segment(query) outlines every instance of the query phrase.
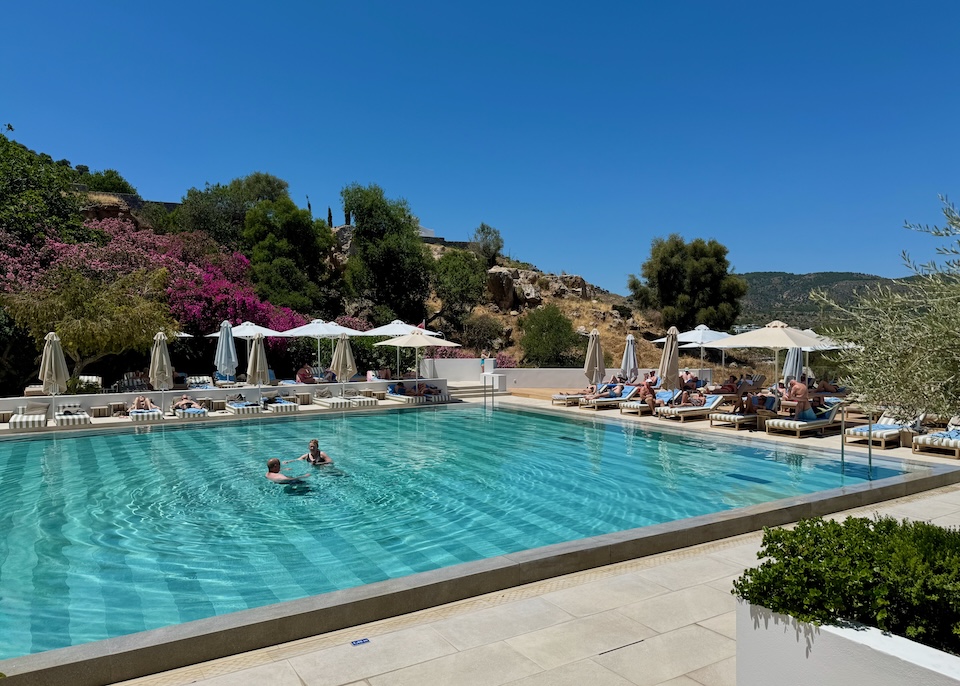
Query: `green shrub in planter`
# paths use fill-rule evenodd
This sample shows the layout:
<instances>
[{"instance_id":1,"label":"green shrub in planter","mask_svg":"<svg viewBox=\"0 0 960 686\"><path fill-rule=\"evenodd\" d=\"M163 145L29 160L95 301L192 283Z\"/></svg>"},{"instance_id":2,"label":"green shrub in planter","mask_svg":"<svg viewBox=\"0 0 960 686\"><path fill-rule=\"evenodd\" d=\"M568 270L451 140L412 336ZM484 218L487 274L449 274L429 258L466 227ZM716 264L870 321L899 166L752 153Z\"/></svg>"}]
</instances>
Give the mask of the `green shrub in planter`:
<instances>
[{"instance_id":1,"label":"green shrub in planter","mask_svg":"<svg viewBox=\"0 0 960 686\"><path fill-rule=\"evenodd\" d=\"M843 523L819 518L801 520L794 529L765 529L759 558L769 558L734 582L733 594L751 603L811 623L845 624L851 622L875 627L960 656L960 532L921 522L898 521L888 517L872 519L848 517Z\"/></svg>"}]
</instances>

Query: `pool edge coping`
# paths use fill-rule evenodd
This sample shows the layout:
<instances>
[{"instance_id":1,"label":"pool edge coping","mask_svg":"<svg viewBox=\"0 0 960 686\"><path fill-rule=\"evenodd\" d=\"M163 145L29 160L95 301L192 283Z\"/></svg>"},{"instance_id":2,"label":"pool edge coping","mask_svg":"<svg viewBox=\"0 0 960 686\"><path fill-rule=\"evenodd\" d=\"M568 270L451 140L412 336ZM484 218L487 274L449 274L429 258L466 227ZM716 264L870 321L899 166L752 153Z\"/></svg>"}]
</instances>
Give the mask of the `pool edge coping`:
<instances>
[{"instance_id":1,"label":"pool edge coping","mask_svg":"<svg viewBox=\"0 0 960 686\"><path fill-rule=\"evenodd\" d=\"M70 647L61 648L0 661L0 673L6 673L5 684L49 685L71 683L80 686L114 683L273 646L434 607L559 576L667 552L795 522L801 518L831 514L960 483L960 465L929 465L926 473L915 472L870 482L674 521L536 548L346 589Z\"/></svg>"}]
</instances>

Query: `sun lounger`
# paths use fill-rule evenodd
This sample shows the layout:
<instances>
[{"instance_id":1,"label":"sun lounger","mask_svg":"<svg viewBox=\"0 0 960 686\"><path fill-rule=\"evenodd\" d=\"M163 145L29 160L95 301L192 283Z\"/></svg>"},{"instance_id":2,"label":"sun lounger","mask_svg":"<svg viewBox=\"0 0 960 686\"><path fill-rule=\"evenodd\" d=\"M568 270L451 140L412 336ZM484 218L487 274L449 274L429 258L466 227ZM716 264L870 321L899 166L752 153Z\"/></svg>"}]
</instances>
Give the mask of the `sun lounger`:
<instances>
[{"instance_id":1,"label":"sun lounger","mask_svg":"<svg viewBox=\"0 0 960 686\"><path fill-rule=\"evenodd\" d=\"M828 429L839 428L840 424L836 419L836 415L842 403L834 403L815 420L803 421L788 419L768 419L765 425L767 434L781 432L794 434L797 439L812 432L823 434Z\"/></svg>"},{"instance_id":2,"label":"sun lounger","mask_svg":"<svg viewBox=\"0 0 960 686\"><path fill-rule=\"evenodd\" d=\"M395 386L392 384L387 386L386 399L387 399L408 404L422 404L427 402L426 396L419 395L395 394Z\"/></svg>"},{"instance_id":3,"label":"sun lounger","mask_svg":"<svg viewBox=\"0 0 960 686\"><path fill-rule=\"evenodd\" d=\"M313 404L330 409L346 409L351 407L351 399L346 397L339 396L335 397L315 397L313 399Z\"/></svg>"},{"instance_id":4,"label":"sun lounger","mask_svg":"<svg viewBox=\"0 0 960 686\"><path fill-rule=\"evenodd\" d=\"M198 390L214 388L213 379L209 376L204 376L188 376L186 380L188 389Z\"/></svg>"},{"instance_id":5,"label":"sun lounger","mask_svg":"<svg viewBox=\"0 0 960 686\"><path fill-rule=\"evenodd\" d=\"M716 426L723 428L732 428L736 430L743 428L757 425L758 414L714 413L708 414L711 427Z\"/></svg>"},{"instance_id":6,"label":"sun lounger","mask_svg":"<svg viewBox=\"0 0 960 686\"><path fill-rule=\"evenodd\" d=\"M57 406L54 418L56 426L88 425L92 423L91 417L81 406L78 401L73 403L65 403Z\"/></svg>"},{"instance_id":7,"label":"sun lounger","mask_svg":"<svg viewBox=\"0 0 960 686\"><path fill-rule=\"evenodd\" d=\"M637 386L624 386L623 390L619 396L613 397L601 397L588 400L584 399L580 401L579 409L589 409L598 410L602 408L619 407L620 403L631 400L635 396L639 389Z\"/></svg>"},{"instance_id":8,"label":"sun lounger","mask_svg":"<svg viewBox=\"0 0 960 686\"><path fill-rule=\"evenodd\" d=\"M573 393L569 394L563 393L558 394L553 394L551 402L554 405L562 405L566 406L579 404L580 402L586 395L585 393ZM597 387L597 391L600 392L608 388L608 384L601 384Z\"/></svg>"},{"instance_id":9,"label":"sun lounger","mask_svg":"<svg viewBox=\"0 0 960 686\"><path fill-rule=\"evenodd\" d=\"M131 420L135 422L158 422L163 420L163 412L159 409L152 409L150 410L129 410L128 414Z\"/></svg>"},{"instance_id":10,"label":"sun lounger","mask_svg":"<svg viewBox=\"0 0 960 686\"><path fill-rule=\"evenodd\" d=\"M198 419L202 419L208 417L208 410L205 408L178 408L174 410L175 417L182 419L189 419L193 420Z\"/></svg>"},{"instance_id":11,"label":"sun lounger","mask_svg":"<svg viewBox=\"0 0 960 686\"><path fill-rule=\"evenodd\" d=\"M952 457L960 460L960 416L954 416L950 420L945 430L927 434L914 436L912 443L912 453L917 453L928 451L936 452L943 451L952 453Z\"/></svg>"},{"instance_id":12,"label":"sun lounger","mask_svg":"<svg viewBox=\"0 0 960 686\"><path fill-rule=\"evenodd\" d=\"M700 419L705 418L711 413L715 411L722 401L722 396L718 395L706 395L704 405L700 406L687 405L658 407L655 412L658 417L677 419L681 422L691 419Z\"/></svg>"},{"instance_id":13,"label":"sun lounger","mask_svg":"<svg viewBox=\"0 0 960 686\"><path fill-rule=\"evenodd\" d=\"M292 402L285 399L279 398L275 401L266 403L264 407L267 412L274 413L283 413L296 412L299 406L296 402Z\"/></svg>"},{"instance_id":14,"label":"sun lounger","mask_svg":"<svg viewBox=\"0 0 960 686\"><path fill-rule=\"evenodd\" d=\"M919 427L924 418L923 414L910 421L898 421L890 412L884 412L876 423L846 429L842 439L844 443L863 440L878 444L882 450L892 446L891 444L900 445L900 432L914 427Z\"/></svg>"},{"instance_id":15,"label":"sun lounger","mask_svg":"<svg viewBox=\"0 0 960 686\"><path fill-rule=\"evenodd\" d=\"M632 400L619 403L620 414L636 414L641 415L652 411L649 405L646 401L638 400ZM656 399L667 403L671 402L679 391L660 391L655 394Z\"/></svg>"},{"instance_id":16,"label":"sun lounger","mask_svg":"<svg viewBox=\"0 0 960 686\"><path fill-rule=\"evenodd\" d=\"M49 403L35 402L32 401L22 406L17 406L16 411L11 417L8 423L9 431L21 432L32 431L42 429L47 426L47 415L50 407Z\"/></svg>"},{"instance_id":17,"label":"sun lounger","mask_svg":"<svg viewBox=\"0 0 960 686\"><path fill-rule=\"evenodd\" d=\"M349 398L352 407L359 407L376 406L378 403L375 397L362 396L358 396Z\"/></svg>"},{"instance_id":18,"label":"sun lounger","mask_svg":"<svg viewBox=\"0 0 960 686\"><path fill-rule=\"evenodd\" d=\"M239 415L250 414L256 414L260 413L260 407L257 403L246 401L230 401L225 403L225 408L228 412Z\"/></svg>"}]
</instances>

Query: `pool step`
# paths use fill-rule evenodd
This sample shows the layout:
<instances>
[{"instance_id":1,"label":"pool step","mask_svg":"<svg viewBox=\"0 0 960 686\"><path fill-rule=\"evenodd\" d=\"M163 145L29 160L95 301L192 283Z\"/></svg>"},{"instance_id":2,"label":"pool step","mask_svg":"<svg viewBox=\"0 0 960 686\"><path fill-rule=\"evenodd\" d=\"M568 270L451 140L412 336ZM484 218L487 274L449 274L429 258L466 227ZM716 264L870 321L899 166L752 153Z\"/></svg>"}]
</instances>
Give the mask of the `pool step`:
<instances>
[{"instance_id":1,"label":"pool step","mask_svg":"<svg viewBox=\"0 0 960 686\"><path fill-rule=\"evenodd\" d=\"M482 398L484 394L483 386L481 384L461 383L454 383L448 384L448 390L453 397L461 399L466 398ZM505 392L497 392L496 396L505 396L510 395L509 390ZM488 397L491 392L489 384L486 390Z\"/></svg>"}]
</instances>

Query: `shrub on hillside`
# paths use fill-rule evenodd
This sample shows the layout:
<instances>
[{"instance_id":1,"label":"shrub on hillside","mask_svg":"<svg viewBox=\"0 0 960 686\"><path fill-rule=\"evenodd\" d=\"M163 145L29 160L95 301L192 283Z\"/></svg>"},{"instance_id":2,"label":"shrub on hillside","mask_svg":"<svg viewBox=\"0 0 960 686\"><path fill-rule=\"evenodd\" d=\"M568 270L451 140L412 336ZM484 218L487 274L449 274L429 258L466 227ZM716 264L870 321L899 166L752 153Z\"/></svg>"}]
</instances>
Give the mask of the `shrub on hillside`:
<instances>
[{"instance_id":1,"label":"shrub on hillside","mask_svg":"<svg viewBox=\"0 0 960 686\"><path fill-rule=\"evenodd\" d=\"M504 327L496 318L485 314L476 314L471 316L465 321L462 337L464 345L479 351L495 348L494 342L504 337Z\"/></svg>"},{"instance_id":2,"label":"shrub on hillside","mask_svg":"<svg viewBox=\"0 0 960 686\"><path fill-rule=\"evenodd\" d=\"M765 529L762 548L757 557L769 557L759 567L747 570L734 584L734 594L750 602L806 622L837 624L852 622L875 627L960 656L960 532L923 522L900 521L887 517L872 519L849 517L841 523L819 518L801 520L794 529Z\"/></svg>"}]
</instances>

